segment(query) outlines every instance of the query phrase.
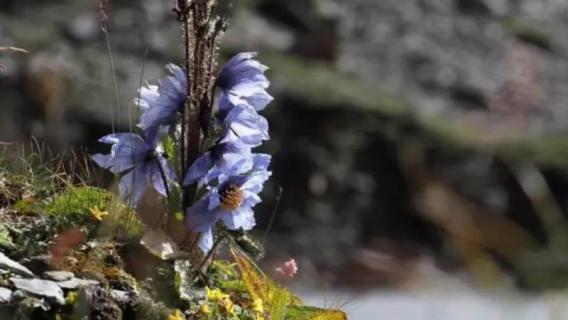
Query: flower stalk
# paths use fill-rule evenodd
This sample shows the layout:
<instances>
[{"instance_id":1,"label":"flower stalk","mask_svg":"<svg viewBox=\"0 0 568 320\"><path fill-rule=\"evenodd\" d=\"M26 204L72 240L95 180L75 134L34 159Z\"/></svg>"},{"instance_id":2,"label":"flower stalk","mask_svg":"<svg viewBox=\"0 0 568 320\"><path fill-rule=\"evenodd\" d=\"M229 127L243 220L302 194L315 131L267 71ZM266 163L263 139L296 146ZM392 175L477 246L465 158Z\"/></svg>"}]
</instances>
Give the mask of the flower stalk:
<instances>
[{"instance_id":1,"label":"flower stalk","mask_svg":"<svg viewBox=\"0 0 568 320\"><path fill-rule=\"evenodd\" d=\"M267 120L259 113L273 100L266 90L270 84L264 73L268 68L255 59L256 53L250 52L238 53L217 71L218 44L227 27L227 20L218 13L216 0L176 0L175 12L184 32L185 62L183 68L173 64L167 64L168 75L156 83L142 86L135 102L141 111L138 126L140 133L114 134L103 137L100 141L112 145L109 155L93 155L93 160L102 167L121 176L119 191L123 197L133 199L128 203L135 209L149 186L166 198L170 214L166 223L158 226L190 253L197 244L207 260L221 241L216 241L213 232L217 223L222 223L227 230L249 231L256 225L253 208L262 201L259 195L270 176L270 155L252 152L269 138ZM185 214L183 219L179 219L177 206ZM171 146L177 146L178 151L172 150Z\"/></svg>"}]
</instances>

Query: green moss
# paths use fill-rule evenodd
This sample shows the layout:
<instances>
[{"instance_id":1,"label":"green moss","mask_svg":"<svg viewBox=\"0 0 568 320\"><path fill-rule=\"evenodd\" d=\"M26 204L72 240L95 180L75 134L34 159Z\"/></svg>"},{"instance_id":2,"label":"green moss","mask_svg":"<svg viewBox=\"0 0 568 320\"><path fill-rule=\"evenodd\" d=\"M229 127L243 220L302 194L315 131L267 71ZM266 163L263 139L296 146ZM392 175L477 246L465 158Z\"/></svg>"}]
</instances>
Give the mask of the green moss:
<instances>
[{"instance_id":1,"label":"green moss","mask_svg":"<svg viewBox=\"0 0 568 320\"><path fill-rule=\"evenodd\" d=\"M47 203L43 209L44 212L48 214L64 215L81 214L89 214L90 210L91 209L96 207L103 211L107 209L109 201L113 196L108 191L93 187L85 186L83 187L70 187Z\"/></svg>"}]
</instances>

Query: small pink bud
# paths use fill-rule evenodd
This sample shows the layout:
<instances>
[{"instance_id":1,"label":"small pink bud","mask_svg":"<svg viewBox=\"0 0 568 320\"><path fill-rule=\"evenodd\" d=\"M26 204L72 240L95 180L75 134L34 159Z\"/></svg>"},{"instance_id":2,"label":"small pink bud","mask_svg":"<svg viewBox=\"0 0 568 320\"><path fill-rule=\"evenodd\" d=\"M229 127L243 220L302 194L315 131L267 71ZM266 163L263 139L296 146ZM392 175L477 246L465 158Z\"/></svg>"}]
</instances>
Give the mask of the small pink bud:
<instances>
[{"instance_id":1,"label":"small pink bud","mask_svg":"<svg viewBox=\"0 0 568 320\"><path fill-rule=\"evenodd\" d=\"M290 259L290 260L284 263L283 266L280 266L275 269L276 272L284 276L291 278L295 276L298 271L298 267L296 262L294 259Z\"/></svg>"}]
</instances>

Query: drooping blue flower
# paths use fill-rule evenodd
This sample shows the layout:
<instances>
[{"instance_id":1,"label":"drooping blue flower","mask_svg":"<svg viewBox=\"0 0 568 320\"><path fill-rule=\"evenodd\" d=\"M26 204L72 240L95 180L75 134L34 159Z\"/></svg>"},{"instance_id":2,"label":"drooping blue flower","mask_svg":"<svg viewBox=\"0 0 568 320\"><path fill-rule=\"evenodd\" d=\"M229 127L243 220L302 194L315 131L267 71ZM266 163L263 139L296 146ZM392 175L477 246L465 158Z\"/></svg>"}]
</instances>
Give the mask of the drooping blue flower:
<instances>
[{"instance_id":1,"label":"drooping blue flower","mask_svg":"<svg viewBox=\"0 0 568 320\"><path fill-rule=\"evenodd\" d=\"M188 170L184 179L184 186L192 184L198 181L202 184L206 184L223 174L226 175L234 175L246 172L252 169L253 163L252 153L249 148L243 148L233 143L220 143L214 146L208 151L202 154L192 165Z\"/></svg>"},{"instance_id":2,"label":"drooping blue flower","mask_svg":"<svg viewBox=\"0 0 568 320\"><path fill-rule=\"evenodd\" d=\"M269 155L261 154L257 154L253 156L253 166L251 170L245 174L233 175L221 175L218 179L219 184L215 187L211 187L207 193L191 207L187 209L187 215L188 225L191 230L202 234L200 240L199 245L202 251L206 252L210 250L213 244L212 228L217 221L221 221L230 230L250 230L256 225L253 209L261 200L258 194L262 191L264 183L270 178L271 172L267 170L271 159Z\"/></svg>"},{"instance_id":3,"label":"drooping blue flower","mask_svg":"<svg viewBox=\"0 0 568 320\"><path fill-rule=\"evenodd\" d=\"M221 142L232 143L244 147L252 148L261 145L263 141L269 140L270 137L268 132L269 128L268 121L262 116L248 106L243 104L234 105L230 104L230 108L220 109L217 115L217 119L221 132ZM226 100L221 100L219 105L223 105Z\"/></svg>"},{"instance_id":4,"label":"drooping blue flower","mask_svg":"<svg viewBox=\"0 0 568 320\"><path fill-rule=\"evenodd\" d=\"M159 81L158 85L150 85L140 88L140 97L134 101L138 105L142 112L140 116L139 127L145 130L159 128L157 127L171 125L175 120L177 112L181 110L186 100L187 92L187 79L185 73L179 66L169 63L166 67L170 74Z\"/></svg>"},{"instance_id":5,"label":"drooping blue flower","mask_svg":"<svg viewBox=\"0 0 568 320\"><path fill-rule=\"evenodd\" d=\"M253 58L258 54L253 52L246 52L238 54L228 61L219 73L218 84L221 92L220 96L220 100L226 99L230 104L235 105L243 104L249 106L257 111L263 110L273 99L266 91L270 84L264 73L268 68ZM220 108L226 107L221 104Z\"/></svg>"},{"instance_id":6,"label":"drooping blue flower","mask_svg":"<svg viewBox=\"0 0 568 320\"><path fill-rule=\"evenodd\" d=\"M168 182L168 184L175 181L175 174L169 165L158 145L159 138L157 131L148 131L144 140L140 135L132 133L124 133L112 134L102 137L99 141L103 143L112 145L110 153L106 155L100 154L93 155L92 158L99 166L116 174L123 173L119 183L119 193L122 199L132 206L136 206L150 184L161 195L166 196L166 189L163 174Z\"/></svg>"}]
</instances>

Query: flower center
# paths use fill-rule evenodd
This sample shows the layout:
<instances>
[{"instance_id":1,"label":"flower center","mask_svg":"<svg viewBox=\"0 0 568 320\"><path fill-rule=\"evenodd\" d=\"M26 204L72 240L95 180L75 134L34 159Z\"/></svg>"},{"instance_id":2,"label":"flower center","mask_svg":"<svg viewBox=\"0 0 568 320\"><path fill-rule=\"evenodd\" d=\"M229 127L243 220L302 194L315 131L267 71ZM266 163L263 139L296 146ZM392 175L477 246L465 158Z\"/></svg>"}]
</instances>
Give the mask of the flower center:
<instances>
[{"instance_id":1,"label":"flower center","mask_svg":"<svg viewBox=\"0 0 568 320\"><path fill-rule=\"evenodd\" d=\"M243 193L238 186L234 185L230 185L225 188L220 192L220 196L221 208L228 211L232 211L236 209L240 206L243 201Z\"/></svg>"}]
</instances>

